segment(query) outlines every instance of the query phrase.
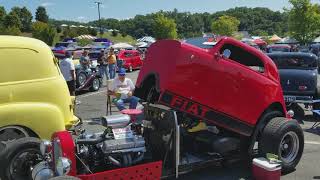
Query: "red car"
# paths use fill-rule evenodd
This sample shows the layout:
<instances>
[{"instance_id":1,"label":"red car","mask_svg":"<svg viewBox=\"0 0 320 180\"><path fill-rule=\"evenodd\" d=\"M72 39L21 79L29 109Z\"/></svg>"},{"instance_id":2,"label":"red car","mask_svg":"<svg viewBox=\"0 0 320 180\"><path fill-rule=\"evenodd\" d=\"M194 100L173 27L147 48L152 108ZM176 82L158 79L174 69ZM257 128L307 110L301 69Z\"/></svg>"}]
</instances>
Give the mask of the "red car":
<instances>
[{"instance_id":1,"label":"red car","mask_svg":"<svg viewBox=\"0 0 320 180\"><path fill-rule=\"evenodd\" d=\"M288 120L289 118L284 101L283 93L277 68L271 59L262 52L239 41L229 38L222 38L212 49L204 49L182 42L171 40L165 40L154 43L150 47L143 67L140 72L136 85L135 96L139 97L149 102L156 102L175 109L187 116L203 120L210 125L214 125L233 133L248 138L249 143L248 152L252 152L254 144L256 141L266 145L259 145L259 151L265 155L265 152L271 152L278 155L283 162L283 170L293 169L298 163L303 151L303 134L299 125L294 121ZM283 142L287 138L292 142L298 142L289 145ZM283 149L288 147L293 154L288 155ZM272 127L272 131L267 129ZM279 119L274 117L283 117Z\"/></svg>"},{"instance_id":2,"label":"red car","mask_svg":"<svg viewBox=\"0 0 320 180\"><path fill-rule=\"evenodd\" d=\"M49 179L56 176L62 180L64 175L75 176L83 180L124 179L157 179L188 172L200 167L225 164L239 160L265 156L269 153L277 155L281 161L282 172L291 172L299 162L303 152L304 144L303 132L297 121L289 119L294 115L286 111L277 68L271 59L260 51L236 40L229 38L223 38L210 49L204 49L182 42L171 40L163 40L152 44L148 51L145 63L139 74L135 95L145 100L143 115L141 110L124 110L121 115L105 116L98 123L106 127L103 132L97 132L83 131L81 127L75 127L74 131L69 132L65 131L54 133L51 140L40 143L31 138L20 139L11 144L5 145L5 149L0 156L0 178L8 180L31 176L35 179Z\"/></svg>"},{"instance_id":3,"label":"red car","mask_svg":"<svg viewBox=\"0 0 320 180\"><path fill-rule=\"evenodd\" d=\"M123 50L118 53L118 60L122 60L122 66L126 69L131 72L135 69L140 69L142 67L143 63L142 58L141 60L141 56L139 52L140 51L134 50Z\"/></svg>"}]
</instances>

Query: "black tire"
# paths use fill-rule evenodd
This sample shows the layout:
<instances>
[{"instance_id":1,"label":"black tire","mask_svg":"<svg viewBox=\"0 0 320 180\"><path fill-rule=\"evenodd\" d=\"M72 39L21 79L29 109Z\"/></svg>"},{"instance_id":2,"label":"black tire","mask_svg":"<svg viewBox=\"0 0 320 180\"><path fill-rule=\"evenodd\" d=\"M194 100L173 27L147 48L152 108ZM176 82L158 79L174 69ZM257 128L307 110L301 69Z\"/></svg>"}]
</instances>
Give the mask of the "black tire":
<instances>
[{"instance_id":1,"label":"black tire","mask_svg":"<svg viewBox=\"0 0 320 180\"><path fill-rule=\"evenodd\" d=\"M98 91L100 88L101 84L100 83L100 79L99 78L95 78L92 82L92 84L90 88L91 91Z\"/></svg>"},{"instance_id":2,"label":"black tire","mask_svg":"<svg viewBox=\"0 0 320 180\"><path fill-rule=\"evenodd\" d=\"M79 178L72 176L57 176L59 177L55 177L48 179L51 180L81 180Z\"/></svg>"},{"instance_id":3,"label":"black tire","mask_svg":"<svg viewBox=\"0 0 320 180\"><path fill-rule=\"evenodd\" d=\"M303 152L304 146L304 138L303 131L297 121L293 120L288 120L282 117L276 117L271 120L265 127L263 131L262 135L259 141L259 154L264 157L266 157L266 154L269 153L276 154L282 162L282 172L284 173L293 171L299 162L301 158Z\"/></svg>"},{"instance_id":4,"label":"black tire","mask_svg":"<svg viewBox=\"0 0 320 180\"><path fill-rule=\"evenodd\" d=\"M83 71L79 71L81 72L77 73L77 77L76 78L77 82L77 86L79 87L83 85L86 81L88 77L86 73Z\"/></svg>"},{"instance_id":5,"label":"black tire","mask_svg":"<svg viewBox=\"0 0 320 180\"><path fill-rule=\"evenodd\" d=\"M31 174L30 167L34 166L42 160L40 149L40 143L41 143L40 139L32 137L28 137L24 138L18 139L17 140L9 142L5 144L5 148L0 156L0 179L7 180L25 180L32 179ZM15 174L12 172L16 172ZM16 169L16 171L13 170Z\"/></svg>"}]
</instances>

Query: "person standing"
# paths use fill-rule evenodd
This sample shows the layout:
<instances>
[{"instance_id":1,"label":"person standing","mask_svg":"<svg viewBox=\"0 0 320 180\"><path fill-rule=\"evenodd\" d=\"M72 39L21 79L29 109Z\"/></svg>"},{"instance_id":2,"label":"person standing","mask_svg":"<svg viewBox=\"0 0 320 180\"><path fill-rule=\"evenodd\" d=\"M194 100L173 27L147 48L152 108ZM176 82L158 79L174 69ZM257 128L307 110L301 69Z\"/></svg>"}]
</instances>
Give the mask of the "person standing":
<instances>
[{"instance_id":1,"label":"person standing","mask_svg":"<svg viewBox=\"0 0 320 180\"><path fill-rule=\"evenodd\" d=\"M135 88L135 87L131 79L127 78L126 77L126 70L123 68L121 68L118 73L118 78L115 78L113 85L110 91L108 91L108 93L116 97L115 101L114 101L118 109L121 111L125 109L124 103L128 103L130 104L129 107L131 109L136 109L138 103L140 99L137 97L133 96L133 92Z\"/></svg>"},{"instance_id":2,"label":"person standing","mask_svg":"<svg viewBox=\"0 0 320 180\"><path fill-rule=\"evenodd\" d=\"M60 60L59 64L61 72L63 76L67 83L69 91L71 96L75 96L76 82L76 77L75 68L71 56L72 58L72 56L71 52L66 51L64 59Z\"/></svg>"},{"instance_id":3,"label":"person standing","mask_svg":"<svg viewBox=\"0 0 320 180\"><path fill-rule=\"evenodd\" d=\"M115 78L116 70L116 57L114 51L115 50L111 47L109 51L107 59L109 66L110 79L114 79Z\"/></svg>"},{"instance_id":4,"label":"person standing","mask_svg":"<svg viewBox=\"0 0 320 180\"><path fill-rule=\"evenodd\" d=\"M100 75L102 78L103 79L105 75L106 77L106 79L109 80L108 64L106 56L104 50L102 49L99 56L97 60L97 62L99 65L99 71Z\"/></svg>"},{"instance_id":5,"label":"person standing","mask_svg":"<svg viewBox=\"0 0 320 180\"><path fill-rule=\"evenodd\" d=\"M88 51L85 50L80 58L79 63L80 61L81 68L84 70L90 69L90 65L91 63L90 59L88 55L89 54Z\"/></svg>"}]
</instances>

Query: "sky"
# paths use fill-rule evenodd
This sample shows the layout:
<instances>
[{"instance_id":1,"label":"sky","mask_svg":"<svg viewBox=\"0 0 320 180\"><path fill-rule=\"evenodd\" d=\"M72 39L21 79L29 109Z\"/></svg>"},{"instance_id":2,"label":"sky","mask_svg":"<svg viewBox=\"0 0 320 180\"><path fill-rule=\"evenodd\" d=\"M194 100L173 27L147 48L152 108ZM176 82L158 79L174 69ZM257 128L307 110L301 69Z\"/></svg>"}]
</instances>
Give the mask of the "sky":
<instances>
[{"instance_id":1,"label":"sky","mask_svg":"<svg viewBox=\"0 0 320 180\"><path fill-rule=\"evenodd\" d=\"M98 1L102 2L101 9L101 18L109 18L124 19L131 18L138 14L142 14L142 15L163 10L173 10L175 7L180 12L207 12L212 13L218 11L225 10L230 8L246 6L249 7L266 7L276 11L282 11L284 7L290 7L288 0L0 0L0 6L4 6L8 13L12 7L17 6L21 7L25 6L34 14L37 7L42 6L46 7L49 17L60 20L71 20L75 21L86 22L98 19L97 5L93 2ZM312 0L316 2L320 0Z\"/></svg>"}]
</instances>

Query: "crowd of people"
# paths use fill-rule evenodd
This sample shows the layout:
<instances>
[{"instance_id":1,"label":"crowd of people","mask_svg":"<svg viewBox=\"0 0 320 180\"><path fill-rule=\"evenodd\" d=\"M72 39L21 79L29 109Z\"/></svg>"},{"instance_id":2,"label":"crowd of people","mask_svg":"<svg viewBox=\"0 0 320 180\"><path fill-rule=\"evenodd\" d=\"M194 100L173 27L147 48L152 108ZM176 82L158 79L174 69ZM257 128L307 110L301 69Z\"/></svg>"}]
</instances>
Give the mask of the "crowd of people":
<instances>
[{"instance_id":1,"label":"crowd of people","mask_svg":"<svg viewBox=\"0 0 320 180\"><path fill-rule=\"evenodd\" d=\"M125 109L125 103L129 103L129 109L135 109L140 99L132 95L135 87L131 79L126 77L126 69L122 68L119 68L118 76L116 78L116 56L113 48L110 48L108 54L102 49L97 61L100 74L103 80L104 76L108 80L113 80L112 87L108 90L107 95L111 95L115 98L113 101L117 107L120 111ZM66 50L65 54L65 58L59 61L60 70L64 77L68 86L71 96L75 96L76 86L76 73L74 64L72 60L72 53ZM88 51L84 51L81 56L79 61L81 66L84 70L90 70L91 64L92 66L90 59L88 55Z\"/></svg>"}]
</instances>

